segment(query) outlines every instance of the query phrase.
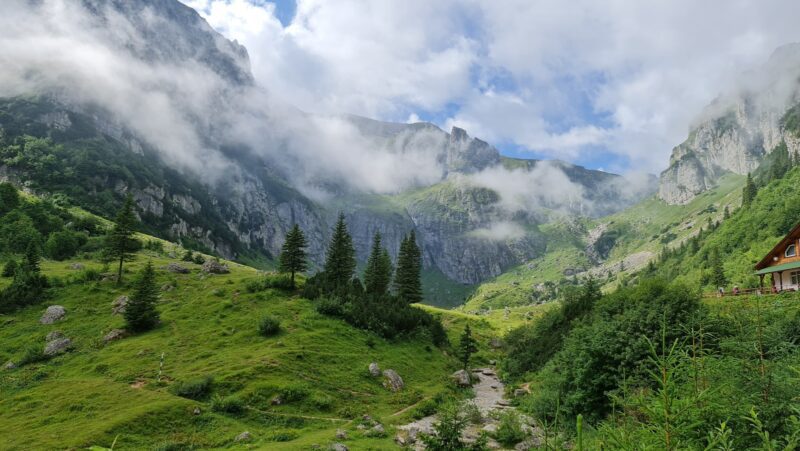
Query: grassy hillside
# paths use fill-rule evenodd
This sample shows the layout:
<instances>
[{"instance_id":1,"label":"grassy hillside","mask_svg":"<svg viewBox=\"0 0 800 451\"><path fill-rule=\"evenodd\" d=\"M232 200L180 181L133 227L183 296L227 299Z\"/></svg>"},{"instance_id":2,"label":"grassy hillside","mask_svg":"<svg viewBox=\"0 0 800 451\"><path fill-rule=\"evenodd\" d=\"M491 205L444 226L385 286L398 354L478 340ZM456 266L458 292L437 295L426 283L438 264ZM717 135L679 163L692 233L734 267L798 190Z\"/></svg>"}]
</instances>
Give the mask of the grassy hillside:
<instances>
[{"instance_id":1,"label":"grassy hillside","mask_svg":"<svg viewBox=\"0 0 800 451\"><path fill-rule=\"evenodd\" d=\"M657 256L663 247L676 248L707 226L708 221L722 221L726 207L731 212L740 205L744 177L731 174L722 177L717 187L698 196L687 205L669 205L655 197L649 198L619 213L591 221L565 221L540 226L541 232L546 236L547 250L543 256L510 269L499 276L480 285L462 308L468 312L509 307L535 306L556 298L559 289L572 283L576 273L601 279L607 290L612 289ZM586 253L590 231L601 226L603 231L596 240L605 240L604 244L608 249L605 260L596 265Z\"/></svg>"},{"instance_id":2,"label":"grassy hillside","mask_svg":"<svg viewBox=\"0 0 800 451\"><path fill-rule=\"evenodd\" d=\"M178 261L168 256L173 251L168 245L166 253L142 252L126 269L127 282L150 259L156 267L162 294L158 305L162 323L153 331L104 344L102 337L112 329L124 327L123 318L111 314L111 304L118 296L131 294L131 286L102 280L85 282L86 275L103 270L98 262L83 260L43 263L43 271L55 284L50 299L12 314L0 316L0 361L20 362L29 347L44 347L46 334L58 330L73 341L74 350L49 360L0 371L0 449L82 448L92 445L110 446L117 436L116 449L143 449L226 448L235 446L234 437L247 430L252 436L251 444L260 449L307 449L313 444L332 444L337 427L347 430L349 449L384 449L391 445L392 425L406 421L415 413L413 408L396 414L422 400L453 391L447 378L456 366L452 358L423 339L407 339L390 342L317 313L311 302L274 289L248 293L247 283L261 278L256 270L229 262L231 274L205 275L196 264L180 262L192 271L188 274L175 274L162 269L166 264ZM383 369L394 368L405 381L405 389L395 394L383 387L380 378L371 378L366 367L375 360ZM213 378L210 393L195 400L173 395L177 385L205 377ZM366 413L386 425L387 437L368 437L355 427ZM281 333L268 339L257 334L257 322L265 313L281 320ZM63 305L67 311L66 319L49 326L38 322L47 305ZM477 320L474 325L482 345L488 341L492 326ZM459 326L469 317L459 317L447 322ZM84 270L69 269L72 262L86 265ZM282 399L280 406L271 404L276 395ZM159 379L159 367L163 357L163 370ZM453 338L461 329L450 331Z\"/></svg>"}]
</instances>

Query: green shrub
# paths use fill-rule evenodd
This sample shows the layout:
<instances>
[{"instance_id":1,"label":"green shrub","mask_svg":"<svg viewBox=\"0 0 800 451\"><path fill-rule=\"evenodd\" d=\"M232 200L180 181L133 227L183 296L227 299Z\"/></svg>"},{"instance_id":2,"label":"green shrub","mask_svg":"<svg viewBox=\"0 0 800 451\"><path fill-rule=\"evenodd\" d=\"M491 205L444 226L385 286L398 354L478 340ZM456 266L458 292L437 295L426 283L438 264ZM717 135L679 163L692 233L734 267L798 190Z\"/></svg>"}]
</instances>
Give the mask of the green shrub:
<instances>
[{"instance_id":1,"label":"green shrub","mask_svg":"<svg viewBox=\"0 0 800 451\"><path fill-rule=\"evenodd\" d=\"M17 261L15 259L11 259L6 262L3 268L2 273L2 277L12 277L15 275L18 265Z\"/></svg>"},{"instance_id":2,"label":"green shrub","mask_svg":"<svg viewBox=\"0 0 800 451\"><path fill-rule=\"evenodd\" d=\"M213 396L211 402L211 409L216 412L233 414L237 414L243 412L245 408L245 402L239 397L234 395L229 397Z\"/></svg>"},{"instance_id":3,"label":"green shrub","mask_svg":"<svg viewBox=\"0 0 800 451\"><path fill-rule=\"evenodd\" d=\"M19 361L19 366L24 366L26 365L46 361L50 358L46 355L45 355L41 346L31 345L25 351Z\"/></svg>"},{"instance_id":4,"label":"green shrub","mask_svg":"<svg viewBox=\"0 0 800 451\"><path fill-rule=\"evenodd\" d=\"M437 412L438 403L433 399L426 399L418 404L411 412L412 417L416 420L429 416L433 415Z\"/></svg>"},{"instance_id":5,"label":"green shrub","mask_svg":"<svg viewBox=\"0 0 800 451\"><path fill-rule=\"evenodd\" d=\"M526 434L523 427L519 414L513 410L506 410L500 414L499 423L497 430L495 433L495 439L500 443L508 447L512 447L526 438Z\"/></svg>"},{"instance_id":6,"label":"green shrub","mask_svg":"<svg viewBox=\"0 0 800 451\"><path fill-rule=\"evenodd\" d=\"M269 441L278 442L286 442L297 439L299 435L296 431L286 430L278 430L269 435L268 438Z\"/></svg>"},{"instance_id":7,"label":"green shrub","mask_svg":"<svg viewBox=\"0 0 800 451\"><path fill-rule=\"evenodd\" d=\"M296 402L304 399L309 396L309 391L308 387L302 384L294 384L284 387L279 391L279 395L281 399L284 403Z\"/></svg>"},{"instance_id":8,"label":"green shrub","mask_svg":"<svg viewBox=\"0 0 800 451\"><path fill-rule=\"evenodd\" d=\"M333 407L335 400L330 396L326 394L322 393L314 392L310 397L308 401L316 410L323 411L329 411Z\"/></svg>"},{"instance_id":9,"label":"green shrub","mask_svg":"<svg viewBox=\"0 0 800 451\"><path fill-rule=\"evenodd\" d=\"M258 330L259 334L266 337L270 337L275 335L280 332L280 321L272 316L266 315L259 320L258 326Z\"/></svg>"},{"instance_id":10,"label":"green shrub","mask_svg":"<svg viewBox=\"0 0 800 451\"><path fill-rule=\"evenodd\" d=\"M207 397L211 391L213 383L213 379L210 375L201 377L182 382L176 382L170 389L171 392L176 395L182 397L195 400L201 400Z\"/></svg>"},{"instance_id":11,"label":"green shrub","mask_svg":"<svg viewBox=\"0 0 800 451\"><path fill-rule=\"evenodd\" d=\"M44 251L45 255L54 260L61 261L73 257L77 252L81 245L81 240L84 244L88 238L85 235L81 236L70 231L60 231L50 234L44 246Z\"/></svg>"}]
</instances>

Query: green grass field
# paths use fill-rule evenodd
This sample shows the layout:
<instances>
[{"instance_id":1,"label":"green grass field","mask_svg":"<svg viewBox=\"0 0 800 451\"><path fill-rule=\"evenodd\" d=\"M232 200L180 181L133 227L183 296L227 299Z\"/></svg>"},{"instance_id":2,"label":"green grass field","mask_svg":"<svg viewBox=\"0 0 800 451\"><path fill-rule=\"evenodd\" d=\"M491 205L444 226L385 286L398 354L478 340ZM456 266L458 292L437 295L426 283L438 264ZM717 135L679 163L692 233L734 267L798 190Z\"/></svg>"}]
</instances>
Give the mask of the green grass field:
<instances>
[{"instance_id":1,"label":"green grass field","mask_svg":"<svg viewBox=\"0 0 800 451\"><path fill-rule=\"evenodd\" d=\"M0 363L19 360L29 346L44 347L46 334L58 329L74 342L74 350L50 360L0 372L0 449L17 450L48 449L78 449L96 445L109 447L118 436L115 449L220 449L244 447L233 438L247 430L253 437L246 445L254 449L309 449L313 443L325 447L334 442L337 427L348 431L348 440L342 441L351 449L384 449L392 447L392 425L410 421L414 408L398 413L426 398L453 391L448 376L457 368L452 349L440 350L421 338L388 341L317 313L310 301L274 289L248 294L244 284L259 277L257 270L230 262L230 275L204 275L197 264L181 263L192 269L190 274L172 274L161 268L174 259L143 251L126 269L126 283L121 288L113 282L73 282L79 271L69 269L69 264L79 262L90 268L101 270L101 263L89 261L43 262L43 273L64 283L48 300L13 314L0 316ZM159 285L174 286L163 292L158 306L162 324L152 331L106 344L101 338L112 329L124 327L124 319L111 313L111 302L119 296L131 294L130 281L149 259L158 270ZM445 320L451 340L456 340L465 322L471 320L483 350L495 330L491 324L471 316L435 309ZM206 376L213 377L212 395L199 400L186 399L170 393L175 384ZM366 367L375 360L382 369L394 368L405 381L405 389L394 394L382 386L382 378L371 378ZM368 437L355 427L365 413L385 424L387 437ZM282 331L268 339L257 334L257 319L267 314L280 319ZM50 326L39 324L39 318L48 305L60 304L67 309L66 319ZM235 413L215 412L211 407L216 397L238 397L244 409ZM492 355L484 349L477 358L481 364ZM276 395L284 399L280 406L270 403ZM162 354L164 364L160 381L158 375Z\"/></svg>"}]
</instances>

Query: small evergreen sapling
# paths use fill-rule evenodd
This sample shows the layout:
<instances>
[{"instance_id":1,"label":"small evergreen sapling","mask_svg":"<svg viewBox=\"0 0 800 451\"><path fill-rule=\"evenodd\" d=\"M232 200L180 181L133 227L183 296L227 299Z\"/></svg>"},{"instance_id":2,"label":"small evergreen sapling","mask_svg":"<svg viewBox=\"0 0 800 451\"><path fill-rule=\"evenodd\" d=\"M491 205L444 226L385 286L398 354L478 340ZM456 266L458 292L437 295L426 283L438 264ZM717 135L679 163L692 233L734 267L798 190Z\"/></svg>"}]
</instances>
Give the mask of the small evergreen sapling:
<instances>
[{"instance_id":1,"label":"small evergreen sapling","mask_svg":"<svg viewBox=\"0 0 800 451\"><path fill-rule=\"evenodd\" d=\"M472 336L469 324L467 324L464 329L460 338L458 349L458 356L463 366L463 370L467 371L471 357L474 353L478 351L476 341Z\"/></svg>"},{"instance_id":2,"label":"small evergreen sapling","mask_svg":"<svg viewBox=\"0 0 800 451\"><path fill-rule=\"evenodd\" d=\"M159 296L159 289L156 284L155 273L152 263L149 260L145 267L140 274L136 282L134 294L131 297L126 307L124 316L129 330L135 332L141 332L149 330L156 326L159 320L159 314L156 308L156 304Z\"/></svg>"},{"instance_id":3,"label":"small evergreen sapling","mask_svg":"<svg viewBox=\"0 0 800 451\"><path fill-rule=\"evenodd\" d=\"M307 241L302 231L296 223L291 230L287 233L280 257L279 267L281 272L290 273L291 288L296 288L295 277L297 272L304 272L307 268L306 253Z\"/></svg>"}]
</instances>

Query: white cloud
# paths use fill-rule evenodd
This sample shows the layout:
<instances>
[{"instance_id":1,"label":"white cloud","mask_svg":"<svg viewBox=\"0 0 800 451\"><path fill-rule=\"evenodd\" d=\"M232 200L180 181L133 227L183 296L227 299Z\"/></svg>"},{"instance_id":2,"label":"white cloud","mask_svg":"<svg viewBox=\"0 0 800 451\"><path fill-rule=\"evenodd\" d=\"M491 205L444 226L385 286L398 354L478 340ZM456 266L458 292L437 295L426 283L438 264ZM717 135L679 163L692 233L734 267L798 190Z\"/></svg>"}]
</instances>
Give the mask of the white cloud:
<instances>
[{"instance_id":1,"label":"white cloud","mask_svg":"<svg viewBox=\"0 0 800 451\"><path fill-rule=\"evenodd\" d=\"M599 144L630 160L630 168L654 171L665 166L671 147L684 139L691 119L721 91L731 86L738 73L763 62L779 44L800 40L800 29L796 25L800 4L792 0L737 0L648 2L575 0L430 1L416 0L398 2L298 0L296 18L285 28L276 20L271 3L242 0L186 0L203 11L210 23L249 48L257 78L276 96L307 111L353 113L403 121L412 113L426 112L438 117L453 103L460 106L445 122L466 126L472 134L497 143L509 143L567 160L586 158ZM605 117L605 121L586 119L592 112Z\"/></svg>"}]
</instances>

